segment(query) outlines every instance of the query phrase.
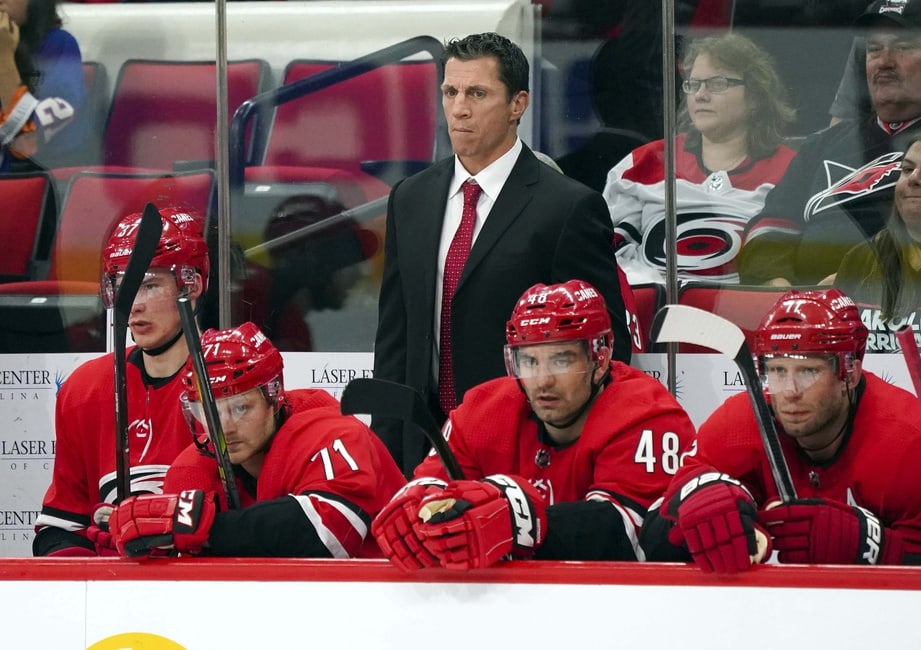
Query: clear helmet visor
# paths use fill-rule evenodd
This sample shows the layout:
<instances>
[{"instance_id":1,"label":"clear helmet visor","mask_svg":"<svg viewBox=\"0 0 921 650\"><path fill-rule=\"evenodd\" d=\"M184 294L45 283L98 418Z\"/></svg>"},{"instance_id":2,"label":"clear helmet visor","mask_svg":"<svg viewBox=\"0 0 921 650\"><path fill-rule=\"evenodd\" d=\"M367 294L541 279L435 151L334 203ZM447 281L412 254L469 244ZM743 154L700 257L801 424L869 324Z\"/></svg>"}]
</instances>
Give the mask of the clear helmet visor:
<instances>
[{"instance_id":1,"label":"clear helmet visor","mask_svg":"<svg viewBox=\"0 0 921 650\"><path fill-rule=\"evenodd\" d=\"M194 284L195 269L187 266L174 266L167 269L151 269L146 272L136 296L135 301L153 301L159 299L175 299L177 287L180 292L186 293ZM114 274L103 274L100 283L100 293L104 307L108 309L114 307L115 297L124 277L124 271L120 271Z\"/></svg>"},{"instance_id":2,"label":"clear helmet visor","mask_svg":"<svg viewBox=\"0 0 921 650\"><path fill-rule=\"evenodd\" d=\"M829 376L838 376L838 360L836 356L820 355L801 355L779 354L761 356L758 360L764 390L770 394L777 394L785 392L801 393L806 391L822 379Z\"/></svg>"},{"instance_id":3,"label":"clear helmet visor","mask_svg":"<svg viewBox=\"0 0 921 650\"><path fill-rule=\"evenodd\" d=\"M506 345L504 349L506 369L509 376L521 379L529 379L554 375L577 374L584 374L592 370L585 341L577 341L562 343L549 343L521 346Z\"/></svg>"},{"instance_id":4,"label":"clear helmet visor","mask_svg":"<svg viewBox=\"0 0 921 650\"><path fill-rule=\"evenodd\" d=\"M257 387L245 392L215 400L216 408L218 416L222 422L230 422L237 424L264 416L264 409L258 408L266 404L266 397L263 387ZM190 399L187 393L181 397L183 410L187 413L187 420L203 427L207 428L207 418L203 402ZM193 428L193 432L197 429Z\"/></svg>"}]
</instances>

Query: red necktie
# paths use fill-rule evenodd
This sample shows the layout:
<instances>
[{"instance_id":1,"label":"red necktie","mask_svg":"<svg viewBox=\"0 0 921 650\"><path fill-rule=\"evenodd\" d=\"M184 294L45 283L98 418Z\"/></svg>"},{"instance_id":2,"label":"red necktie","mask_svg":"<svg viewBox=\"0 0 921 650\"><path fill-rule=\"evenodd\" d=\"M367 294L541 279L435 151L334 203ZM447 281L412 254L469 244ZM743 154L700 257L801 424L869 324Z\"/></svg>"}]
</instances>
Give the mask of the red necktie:
<instances>
[{"instance_id":1,"label":"red necktie","mask_svg":"<svg viewBox=\"0 0 921 650\"><path fill-rule=\"evenodd\" d=\"M446 258L443 279L440 328L439 363L439 373L438 384L440 405L446 415L457 406L456 402L452 358L451 331L451 308L453 296L471 247L476 219L476 205L482 189L473 179L469 179L463 184L464 202L461 222L450 245Z\"/></svg>"}]
</instances>

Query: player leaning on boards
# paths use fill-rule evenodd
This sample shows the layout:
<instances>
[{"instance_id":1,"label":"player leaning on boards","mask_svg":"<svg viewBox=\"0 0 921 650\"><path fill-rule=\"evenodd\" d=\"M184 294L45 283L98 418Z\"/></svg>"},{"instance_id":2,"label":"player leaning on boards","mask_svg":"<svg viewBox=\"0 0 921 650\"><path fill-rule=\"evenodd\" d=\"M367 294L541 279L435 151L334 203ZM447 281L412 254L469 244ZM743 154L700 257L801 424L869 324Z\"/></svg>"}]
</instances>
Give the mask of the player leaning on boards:
<instances>
[{"instance_id":1,"label":"player leaning on boards","mask_svg":"<svg viewBox=\"0 0 921 650\"><path fill-rule=\"evenodd\" d=\"M762 554L756 550L756 535L768 535L781 563L849 564L921 564L921 406L915 396L861 369L868 334L853 301L837 289L822 291L790 291L782 296L762 321L756 334L756 364L764 382L797 498L780 505L749 398L744 393L730 398L700 426L695 447L690 449L657 510L651 510L642 530L641 541L648 560L694 561L706 572L736 573L770 556L770 544Z\"/></svg>"},{"instance_id":2,"label":"player leaning on boards","mask_svg":"<svg viewBox=\"0 0 921 650\"><path fill-rule=\"evenodd\" d=\"M468 391L462 404L452 412L442 431L466 478L445 483L447 475L432 452L414 471L414 480L398 492L373 522L372 531L385 555L406 571L437 566L459 570L486 567L509 555L516 558L590 560L642 560L636 537L647 507L665 488L679 464L679 451L691 442L695 431L686 413L657 380L613 358L611 320L599 292L585 282L574 280L562 284L533 286L520 297L507 324L506 364L509 376L488 381Z\"/></svg>"},{"instance_id":3,"label":"player leaning on boards","mask_svg":"<svg viewBox=\"0 0 921 650\"><path fill-rule=\"evenodd\" d=\"M210 265L203 231L204 217L183 208L165 207L159 210L163 228L152 262L128 315L128 327L136 346L127 350L126 376L131 492L159 492L168 466L188 443L187 426L177 405L182 386L179 375L189 355L182 333L175 298L184 294L197 304L207 287ZM115 409L115 385L112 352L80 365L64 383L57 398L55 419L56 451L52 480L37 520L33 551L36 556L57 555L66 556L113 554L108 538L91 521L96 505L114 502L116 494ZM142 215L138 213L124 217L113 230L103 252L102 294L105 305L110 308L135 244Z\"/></svg>"},{"instance_id":4,"label":"player leaning on boards","mask_svg":"<svg viewBox=\"0 0 921 650\"><path fill-rule=\"evenodd\" d=\"M183 373L184 391L181 400L196 440L180 454L167 472L163 495L144 495L127 499L113 511L108 525L119 552L131 558L164 553L168 549L183 553L230 556L325 557L344 558L376 554L373 543L363 548L371 518L406 480L380 440L360 420L340 414L338 401L325 391L314 389L284 390L282 355L252 322L225 330L208 330L201 335L202 350L243 508L228 511L222 500L222 485L217 462L204 430L206 420L190 360Z\"/></svg>"}]
</instances>

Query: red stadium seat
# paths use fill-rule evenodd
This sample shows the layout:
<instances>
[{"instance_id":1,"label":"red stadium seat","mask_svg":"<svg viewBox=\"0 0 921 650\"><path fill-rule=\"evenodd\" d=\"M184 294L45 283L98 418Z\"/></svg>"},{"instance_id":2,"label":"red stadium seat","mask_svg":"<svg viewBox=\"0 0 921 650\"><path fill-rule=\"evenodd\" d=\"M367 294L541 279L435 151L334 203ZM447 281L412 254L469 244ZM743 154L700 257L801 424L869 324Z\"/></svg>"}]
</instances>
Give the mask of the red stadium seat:
<instances>
[{"instance_id":1,"label":"red stadium seat","mask_svg":"<svg viewBox=\"0 0 921 650\"><path fill-rule=\"evenodd\" d=\"M0 285L0 351L33 352L102 351L105 343L104 312L98 297L103 245L114 224L125 215L141 211L148 201L158 205L188 205L208 215L214 200L215 185L212 171L173 174L109 174L86 172L75 175L69 183L50 257L47 275L43 279L25 282L13 282Z\"/></svg>"},{"instance_id":2,"label":"red stadium seat","mask_svg":"<svg viewBox=\"0 0 921 650\"><path fill-rule=\"evenodd\" d=\"M39 270L35 267L43 253L39 248L39 241L43 226L53 219L53 202L51 197L49 176L42 173L0 175L0 239L4 244L4 251L0 258L0 281L25 280L32 279Z\"/></svg>"},{"instance_id":3,"label":"red stadium seat","mask_svg":"<svg viewBox=\"0 0 921 650\"><path fill-rule=\"evenodd\" d=\"M217 95L216 66L214 62L165 61L161 60L128 60L122 65L116 83L105 129L103 148L103 164L110 165L171 170L176 163L197 163L201 167L214 167L215 147L216 99ZM240 104L268 87L270 83L270 69L267 61L254 59L229 62L227 68L228 102L230 117Z\"/></svg>"},{"instance_id":4,"label":"red stadium seat","mask_svg":"<svg viewBox=\"0 0 921 650\"><path fill-rule=\"evenodd\" d=\"M723 284L717 283L691 282L680 287L678 295L678 303L698 308L720 316L734 323L742 329L750 348L754 349L754 334L761 321L771 307L790 288ZM678 352L713 353L712 350L688 344L680 344Z\"/></svg>"},{"instance_id":5,"label":"red stadium seat","mask_svg":"<svg viewBox=\"0 0 921 650\"><path fill-rule=\"evenodd\" d=\"M363 168L375 174L374 165L410 162L429 164L434 152L438 102L438 75L435 60L403 61L374 68L365 73L278 106L261 164L279 166L332 167L355 172ZM296 60L287 65L284 78L286 84L311 76L335 66L337 62Z\"/></svg>"}]
</instances>

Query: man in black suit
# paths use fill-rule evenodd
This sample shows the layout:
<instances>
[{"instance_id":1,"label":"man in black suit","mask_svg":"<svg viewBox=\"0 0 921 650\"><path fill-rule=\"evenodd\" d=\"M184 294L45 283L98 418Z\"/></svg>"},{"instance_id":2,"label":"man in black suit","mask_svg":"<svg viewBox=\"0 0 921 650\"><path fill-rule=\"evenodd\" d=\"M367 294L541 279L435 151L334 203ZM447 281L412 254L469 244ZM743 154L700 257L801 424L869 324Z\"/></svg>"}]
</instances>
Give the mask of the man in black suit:
<instances>
[{"instance_id":1,"label":"man in black suit","mask_svg":"<svg viewBox=\"0 0 921 650\"><path fill-rule=\"evenodd\" d=\"M492 32L450 41L446 46L442 102L455 155L395 185L389 196L384 263L374 361L374 377L410 385L424 394L440 422L471 387L504 374L505 323L520 294L536 283L554 284L576 278L586 281L600 290L611 314L614 331L614 357L629 363L631 348L615 259L612 250L612 223L602 195L542 164L517 136L517 126L529 103L527 58L516 44ZM472 244L453 293L442 331L443 278L455 233L464 229L464 182L472 178L481 189L476 199ZM375 418L372 425L407 476L430 449L420 433L402 423ZM448 335L450 373L442 375L442 388L453 386L439 397L439 351Z\"/></svg>"}]
</instances>

